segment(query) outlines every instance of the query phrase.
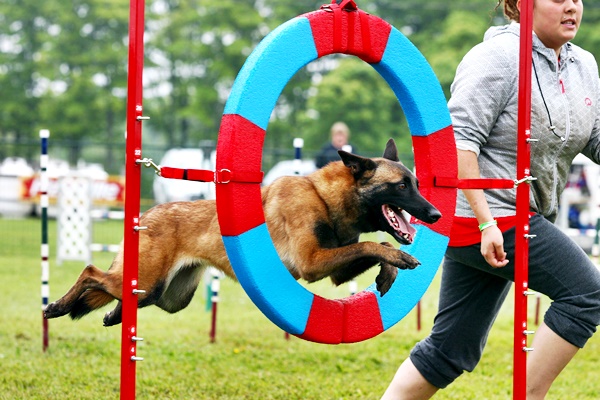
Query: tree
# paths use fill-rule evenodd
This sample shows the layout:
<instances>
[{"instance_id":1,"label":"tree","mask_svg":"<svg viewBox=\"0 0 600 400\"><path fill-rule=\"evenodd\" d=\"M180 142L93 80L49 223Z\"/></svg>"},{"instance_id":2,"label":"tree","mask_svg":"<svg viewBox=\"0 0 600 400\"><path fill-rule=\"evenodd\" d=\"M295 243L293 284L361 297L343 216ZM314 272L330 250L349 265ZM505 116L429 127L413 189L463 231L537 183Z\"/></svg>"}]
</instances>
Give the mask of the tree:
<instances>
[{"instance_id":1,"label":"tree","mask_svg":"<svg viewBox=\"0 0 600 400\"><path fill-rule=\"evenodd\" d=\"M73 163L82 156L85 144L91 140L121 144L125 123L127 45L129 4L120 0L86 0L62 1L4 0L0 5L0 142L0 157L18 154L18 150L5 145L33 142L40 127L51 129L54 138L75 143L70 159ZM148 0L146 10L146 56L144 98L145 114L153 117L145 126L145 134L174 146L196 146L203 139L215 140L226 100L235 77L250 53L267 34L282 23L299 15L319 9L327 0L294 2L279 0ZM397 142L406 151L410 151L406 122L397 101L382 78L367 65L352 57L332 55L303 67L287 84L277 102L269 124L264 147L291 149L292 137L305 137L307 149L315 149L326 140L330 124L340 118L351 125L357 147L364 153L378 154L385 139L390 136L406 138ZM457 65L468 50L482 40L486 27L504 22L501 9L494 11L495 1L483 0L432 1L360 0L358 6L368 12L380 16L404 33L417 47L431 64L447 96ZM600 0L586 0L584 22L575 42L594 54L600 53ZM107 165L114 170L113 155L109 147Z\"/></svg>"},{"instance_id":2,"label":"tree","mask_svg":"<svg viewBox=\"0 0 600 400\"><path fill-rule=\"evenodd\" d=\"M51 0L40 2L29 0L14 1L10 0L0 4L0 41L3 45L0 55L0 82L3 94L0 99L0 137L18 142L36 138L38 129L42 127L51 129L53 138L69 140L74 143L70 157L72 164L79 159L83 143L91 138L97 138L106 141L114 141L116 128L124 118L124 90L126 79L126 49L124 38L127 34L128 8L123 2L115 0L81 0L70 2ZM109 164L112 157L109 153Z\"/></svg>"},{"instance_id":3,"label":"tree","mask_svg":"<svg viewBox=\"0 0 600 400\"><path fill-rule=\"evenodd\" d=\"M582 23L577 35L573 42L593 54L598 58L600 54L600 30L597 28L600 23L600 0L586 0L584 3L584 11Z\"/></svg>"},{"instance_id":4,"label":"tree","mask_svg":"<svg viewBox=\"0 0 600 400\"><path fill-rule=\"evenodd\" d=\"M483 36L489 25L487 18L471 11L456 10L451 12L440 26L440 33L428 41L423 41L420 50L432 67L448 99L450 95L450 86L453 80L458 65L466 53L475 45L483 40Z\"/></svg>"},{"instance_id":5,"label":"tree","mask_svg":"<svg viewBox=\"0 0 600 400\"><path fill-rule=\"evenodd\" d=\"M69 158L71 163L75 163L80 158L83 144L91 139L95 139L110 143L123 137L117 134L117 127L121 133L124 129L126 81L127 48L125 39L127 35L129 10L127 4L117 0L80 0L71 2L54 2L49 39L39 63L43 72L50 84L43 96L42 116L46 125L52 127L54 138L67 140L73 144ZM114 156L109 146L107 154L107 164L112 167Z\"/></svg>"},{"instance_id":6,"label":"tree","mask_svg":"<svg viewBox=\"0 0 600 400\"><path fill-rule=\"evenodd\" d=\"M148 87L148 103L154 116L150 125L175 146L196 146L201 139L216 139L226 97L236 75L250 52L262 37L261 33L265 28L261 18L253 3L245 1L221 0L198 1L190 0L157 0L152 3L149 25L150 42L147 47L147 54L152 63L149 69L151 82Z\"/></svg>"},{"instance_id":7,"label":"tree","mask_svg":"<svg viewBox=\"0 0 600 400\"><path fill-rule=\"evenodd\" d=\"M302 124L305 129L304 136L308 148L317 149L329 139L329 129L335 121L344 121L351 129L351 141L362 155L379 155L390 136L395 138L400 152L411 152L411 138L403 112L393 92L382 77L369 65L356 57L344 57L339 60L339 66L326 75L315 88L316 94L308 99L307 110L303 115Z\"/></svg>"},{"instance_id":8,"label":"tree","mask_svg":"<svg viewBox=\"0 0 600 400\"><path fill-rule=\"evenodd\" d=\"M34 118L39 112L39 93L42 82L42 77L37 70L36 64L46 38L49 24L47 20L41 17L47 8L47 3L40 3L34 0L5 0L0 5L0 85L2 92L0 99L0 139L18 144L25 142L31 137L36 134L35 129L39 121ZM20 147L16 147L11 155L19 155ZM31 151L22 155L32 159Z\"/></svg>"}]
</instances>

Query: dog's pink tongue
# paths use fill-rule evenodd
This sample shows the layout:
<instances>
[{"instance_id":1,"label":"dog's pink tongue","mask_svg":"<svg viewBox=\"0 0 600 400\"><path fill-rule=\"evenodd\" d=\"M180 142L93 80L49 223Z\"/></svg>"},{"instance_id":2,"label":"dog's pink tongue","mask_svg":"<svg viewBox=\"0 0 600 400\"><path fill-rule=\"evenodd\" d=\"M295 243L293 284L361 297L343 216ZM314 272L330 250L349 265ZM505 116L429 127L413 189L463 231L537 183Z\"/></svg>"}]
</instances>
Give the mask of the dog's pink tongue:
<instances>
[{"instance_id":1,"label":"dog's pink tongue","mask_svg":"<svg viewBox=\"0 0 600 400\"><path fill-rule=\"evenodd\" d=\"M383 213L390 224L401 236L405 236L408 240L412 241L416 233L416 229L408 222L402 213L397 213L390 207L384 204L382 208Z\"/></svg>"}]
</instances>

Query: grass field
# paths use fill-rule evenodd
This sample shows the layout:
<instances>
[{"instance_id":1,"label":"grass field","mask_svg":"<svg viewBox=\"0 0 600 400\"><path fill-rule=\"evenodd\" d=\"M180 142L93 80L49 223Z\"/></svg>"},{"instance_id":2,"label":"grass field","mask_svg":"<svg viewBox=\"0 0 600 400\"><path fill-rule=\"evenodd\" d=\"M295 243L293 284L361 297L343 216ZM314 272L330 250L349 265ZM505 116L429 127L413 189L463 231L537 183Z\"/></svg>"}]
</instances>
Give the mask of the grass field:
<instances>
[{"instance_id":1,"label":"grass field","mask_svg":"<svg viewBox=\"0 0 600 400\"><path fill-rule=\"evenodd\" d=\"M138 345L138 355L146 359L137 365L137 399L379 399L397 368L415 343L426 336L431 326L436 307L438 277L423 298L422 331L417 331L414 310L395 326L375 338L361 343L332 346L312 343L295 338L285 340L283 332L264 317L248 298L240 286L227 279L222 280L216 344L209 341L210 313L205 311L205 295L203 287L199 289L191 305L180 313L171 315L155 307L142 308L138 315L138 332L145 340ZM40 290L40 220L0 220L0 309L0 399L119 399L120 326L108 328L102 326L103 309L75 322L65 317L50 321L50 347L46 353L42 352L42 330ZM512 301L507 301L491 333L483 359L474 372L463 376L436 397L440 399L510 399L512 387ZM596 336L567 368L556 383L547 399L600 399L600 339ZM50 229L51 256L50 297L54 301L69 288L83 267L83 263L70 262L58 267L54 261L56 225L51 220ZM104 223L103 230L95 235L98 242L117 243L123 234L119 223ZM330 298L345 297L348 288L332 288L328 281L309 286L313 291ZM94 259L96 265L107 269L112 257L108 254L96 253ZM361 277L358 287L363 288L373 281L373 274ZM533 318L535 301L531 301L530 327L534 329ZM542 313L550 301L542 298Z\"/></svg>"}]
</instances>

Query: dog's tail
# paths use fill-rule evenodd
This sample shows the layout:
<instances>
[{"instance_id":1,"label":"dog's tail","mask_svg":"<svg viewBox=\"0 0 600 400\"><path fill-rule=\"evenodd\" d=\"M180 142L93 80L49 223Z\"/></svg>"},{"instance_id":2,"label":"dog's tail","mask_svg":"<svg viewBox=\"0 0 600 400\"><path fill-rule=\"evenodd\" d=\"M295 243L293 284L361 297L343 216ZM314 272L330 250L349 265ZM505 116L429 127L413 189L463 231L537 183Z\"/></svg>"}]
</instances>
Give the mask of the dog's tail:
<instances>
[{"instance_id":1,"label":"dog's tail","mask_svg":"<svg viewBox=\"0 0 600 400\"><path fill-rule=\"evenodd\" d=\"M83 317L92 311L104 306L114 300L114 297L104 291L95 289L89 289L75 301L69 314L71 318L75 320Z\"/></svg>"}]
</instances>

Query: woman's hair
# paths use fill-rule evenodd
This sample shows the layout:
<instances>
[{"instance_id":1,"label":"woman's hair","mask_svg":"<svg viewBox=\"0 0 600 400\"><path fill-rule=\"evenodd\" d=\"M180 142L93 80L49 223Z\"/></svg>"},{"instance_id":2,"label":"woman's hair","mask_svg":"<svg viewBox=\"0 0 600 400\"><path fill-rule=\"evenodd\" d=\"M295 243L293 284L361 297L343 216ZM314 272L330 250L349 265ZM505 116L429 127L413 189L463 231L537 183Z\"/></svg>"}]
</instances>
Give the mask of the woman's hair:
<instances>
[{"instance_id":1,"label":"woman's hair","mask_svg":"<svg viewBox=\"0 0 600 400\"><path fill-rule=\"evenodd\" d=\"M333 124L330 129L330 132L332 136L336 133L342 133L349 137L350 133L350 130L348 126L344 122L338 121Z\"/></svg>"},{"instance_id":2,"label":"woman's hair","mask_svg":"<svg viewBox=\"0 0 600 400\"><path fill-rule=\"evenodd\" d=\"M498 2L495 8L497 10L500 6L503 1L504 1L504 6L503 8L504 14L508 19L516 22L520 22L520 12L517 6L518 0L498 0Z\"/></svg>"}]
</instances>

